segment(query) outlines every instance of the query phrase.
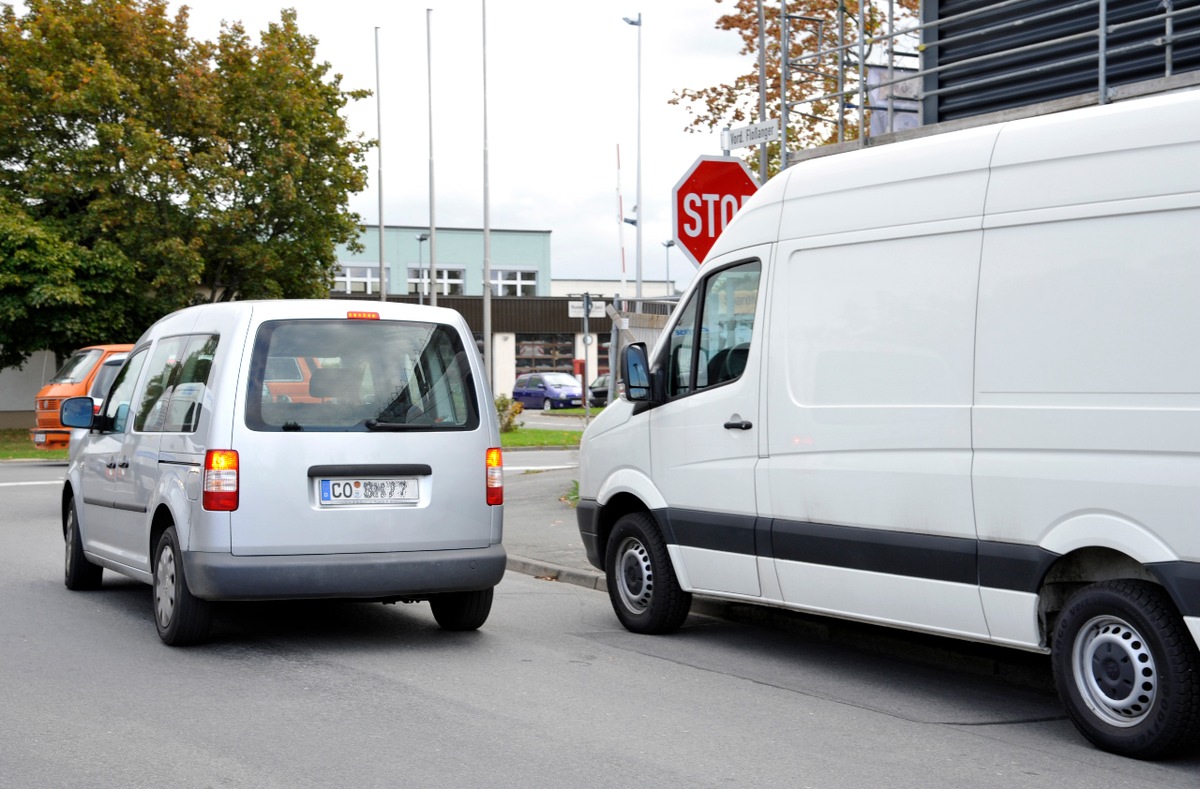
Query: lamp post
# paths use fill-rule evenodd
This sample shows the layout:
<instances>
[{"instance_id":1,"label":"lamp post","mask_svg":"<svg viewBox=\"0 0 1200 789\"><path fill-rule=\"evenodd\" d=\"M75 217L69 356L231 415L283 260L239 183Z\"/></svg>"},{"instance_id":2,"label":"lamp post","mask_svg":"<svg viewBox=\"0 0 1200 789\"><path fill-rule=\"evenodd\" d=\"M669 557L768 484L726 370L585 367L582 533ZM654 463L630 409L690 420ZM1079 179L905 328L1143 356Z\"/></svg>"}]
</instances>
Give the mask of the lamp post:
<instances>
[{"instance_id":1,"label":"lamp post","mask_svg":"<svg viewBox=\"0 0 1200 789\"><path fill-rule=\"evenodd\" d=\"M661 243L665 249L665 258L667 287L669 291L668 296L674 296L675 290L671 281L669 271L669 259L670 249L675 246L675 242L672 238Z\"/></svg>"},{"instance_id":2,"label":"lamp post","mask_svg":"<svg viewBox=\"0 0 1200 789\"><path fill-rule=\"evenodd\" d=\"M635 210L638 219L640 219L640 210L643 205L642 201L641 152L641 46L642 16L639 11L636 21L624 16L623 21L638 28L637 105L637 152L636 199L637 203ZM636 298L640 300L642 296L642 224L639 220L636 226L636 281L635 292Z\"/></svg>"},{"instance_id":3,"label":"lamp post","mask_svg":"<svg viewBox=\"0 0 1200 789\"><path fill-rule=\"evenodd\" d=\"M418 267L418 281L417 285L418 289L419 304L424 304L424 286L423 243L429 240L430 236L427 232L415 236L418 243L419 260Z\"/></svg>"}]
</instances>

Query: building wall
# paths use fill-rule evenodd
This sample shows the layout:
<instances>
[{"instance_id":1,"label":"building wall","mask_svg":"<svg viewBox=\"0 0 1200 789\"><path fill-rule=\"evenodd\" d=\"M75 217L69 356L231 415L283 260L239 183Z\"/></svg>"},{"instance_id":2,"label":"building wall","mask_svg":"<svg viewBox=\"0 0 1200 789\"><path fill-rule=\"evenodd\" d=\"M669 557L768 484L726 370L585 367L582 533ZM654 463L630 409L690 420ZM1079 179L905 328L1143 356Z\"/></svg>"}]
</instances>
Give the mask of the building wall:
<instances>
[{"instance_id":1,"label":"building wall","mask_svg":"<svg viewBox=\"0 0 1200 789\"><path fill-rule=\"evenodd\" d=\"M11 368L0 371L0 429L23 428L33 428L35 422L33 401L37 393L53 376L57 369L56 361L52 352L44 351L33 354L20 369Z\"/></svg>"},{"instance_id":2,"label":"building wall","mask_svg":"<svg viewBox=\"0 0 1200 789\"><path fill-rule=\"evenodd\" d=\"M452 295L481 296L483 292L483 231L475 228L438 228L433 239L419 241L418 236L429 233L428 228L409 226L384 226L384 259L388 273L388 295L416 294L415 283L410 284L410 271L421 269L428 281L432 246L436 241L436 262L439 272L462 271L461 291ZM492 229L490 233L490 259L493 278L499 278L502 272L520 275L523 296L548 296L551 292L551 232L547 231ZM339 278L335 288L339 293L345 293L347 287L360 295L378 295L379 237L377 225L367 225L359 239L364 248L361 253L350 252L345 246L339 247L337 254L343 270L351 272L352 276ZM445 294L439 290L439 299Z\"/></svg>"}]
</instances>

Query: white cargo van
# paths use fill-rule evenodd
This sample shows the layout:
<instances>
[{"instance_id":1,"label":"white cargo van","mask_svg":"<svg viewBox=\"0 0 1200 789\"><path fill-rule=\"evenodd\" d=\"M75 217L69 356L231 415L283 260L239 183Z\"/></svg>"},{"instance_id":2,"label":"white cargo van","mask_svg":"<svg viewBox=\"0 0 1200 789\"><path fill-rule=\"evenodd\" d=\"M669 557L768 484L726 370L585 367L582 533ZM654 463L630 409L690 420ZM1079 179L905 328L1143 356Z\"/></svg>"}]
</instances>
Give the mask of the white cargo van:
<instances>
[{"instance_id":1,"label":"white cargo van","mask_svg":"<svg viewBox=\"0 0 1200 789\"><path fill-rule=\"evenodd\" d=\"M154 324L136 344L94 419L91 398L73 398L62 405L64 425L89 429L73 449L62 496L66 586L77 590L97 588L105 568L152 584L157 632L168 645L195 642L207 632L212 601L302 598L427 601L443 629L475 629L485 622L504 569L502 464L496 416L473 336L459 313L434 307L330 300L241 302L200 306L175 312Z\"/></svg>"},{"instance_id":2,"label":"white cargo van","mask_svg":"<svg viewBox=\"0 0 1200 789\"><path fill-rule=\"evenodd\" d=\"M684 622L693 592L1051 653L1057 686L1073 721L1091 742L1116 752L1147 758L1195 747L1200 736L1200 154L1200 90L979 128L807 161L774 178L748 202L721 236L655 347L630 346L621 362L626 395L591 422L582 442L578 523L590 561L604 571L617 617L632 631L662 634Z\"/></svg>"}]
</instances>

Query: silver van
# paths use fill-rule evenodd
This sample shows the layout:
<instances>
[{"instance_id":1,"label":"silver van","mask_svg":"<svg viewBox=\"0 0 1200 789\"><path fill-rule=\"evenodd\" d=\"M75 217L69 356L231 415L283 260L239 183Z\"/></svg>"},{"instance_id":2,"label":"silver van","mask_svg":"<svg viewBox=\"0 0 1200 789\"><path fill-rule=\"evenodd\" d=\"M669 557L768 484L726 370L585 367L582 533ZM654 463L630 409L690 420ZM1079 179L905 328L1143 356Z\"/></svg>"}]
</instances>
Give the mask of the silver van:
<instances>
[{"instance_id":1,"label":"silver van","mask_svg":"<svg viewBox=\"0 0 1200 789\"><path fill-rule=\"evenodd\" d=\"M452 310L374 302L317 300L217 303L180 310L156 322L137 343L94 416L91 398L71 398L62 405L63 424L88 430L70 459L62 496L66 586L76 591L98 587L104 568L152 584L156 626L163 642L173 645L200 641L208 630L212 601L324 598L414 602L427 599L440 627L456 630L478 629L490 613L494 587L504 575L502 462L496 415L473 336L461 316Z\"/></svg>"}]
</instances>

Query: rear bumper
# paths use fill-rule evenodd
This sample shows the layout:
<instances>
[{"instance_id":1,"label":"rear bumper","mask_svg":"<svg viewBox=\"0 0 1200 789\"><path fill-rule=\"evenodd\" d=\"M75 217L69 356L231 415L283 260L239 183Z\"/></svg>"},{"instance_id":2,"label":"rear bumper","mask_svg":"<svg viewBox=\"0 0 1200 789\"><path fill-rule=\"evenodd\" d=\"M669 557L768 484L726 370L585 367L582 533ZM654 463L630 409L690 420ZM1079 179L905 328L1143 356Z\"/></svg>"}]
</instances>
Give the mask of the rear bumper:
<instances>
[{"instance_id":1,"label":"rear bumper","mask_svg":"<svg viewBox=\"0 0 1200 789\"><path fill-rule=\"evenodd\" d=\"M332 555L267 556L236 556L226 553L184 552L183 560L188 588L198 598L209 600L253 600L323 598L375 599L419 597L446 592L483 590L497 585L505 572L506 554L501 544L478 549Z\"/></svg>"}]
</instances>

